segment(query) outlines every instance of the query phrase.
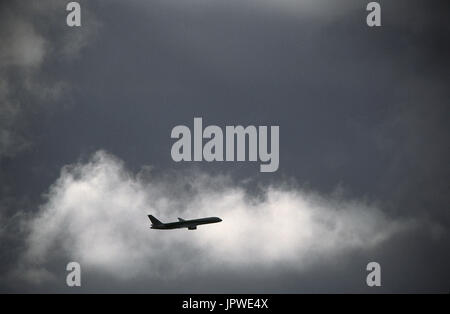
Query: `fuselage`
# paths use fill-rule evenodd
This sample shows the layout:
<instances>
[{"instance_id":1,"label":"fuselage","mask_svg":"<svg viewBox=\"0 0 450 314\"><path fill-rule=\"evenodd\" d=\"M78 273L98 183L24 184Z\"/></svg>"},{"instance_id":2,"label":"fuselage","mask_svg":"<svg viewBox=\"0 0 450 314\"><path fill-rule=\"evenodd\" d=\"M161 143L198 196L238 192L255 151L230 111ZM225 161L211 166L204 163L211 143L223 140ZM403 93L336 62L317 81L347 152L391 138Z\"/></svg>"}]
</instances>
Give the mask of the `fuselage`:
<instances>
[{"instance_id":1,"label":"fuselage","mask_svg":"<svg viewBox=\"0 0 450 314\"><path fill-rule=\"evenodd\" d=\"M217 217L207 217L205 218L195 219L189 220L185 220L176 222L164 223L158 224L152 223L151 228L154 229L166 230L169 229L185 228L192 229L190 230L196 229L196 226L206 224L217 223L222 221L223 220Z\"/></svg>"}]
</instances>

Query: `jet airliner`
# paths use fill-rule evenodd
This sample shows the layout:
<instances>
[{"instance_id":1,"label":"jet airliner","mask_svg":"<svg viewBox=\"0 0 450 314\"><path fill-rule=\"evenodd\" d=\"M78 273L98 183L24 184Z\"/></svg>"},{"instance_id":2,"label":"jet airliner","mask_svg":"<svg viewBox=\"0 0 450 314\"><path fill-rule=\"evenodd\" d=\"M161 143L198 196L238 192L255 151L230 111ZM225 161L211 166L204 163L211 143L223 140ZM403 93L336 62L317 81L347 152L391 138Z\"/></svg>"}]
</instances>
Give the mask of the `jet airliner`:
<instances>
[{"instance_id":1,"label":"jet airliner","mask_svg":"<svg viewBox=\"0 0 450 314\"><path fill-rule=\"evenodd\" d=\"M153 216L151 215L147 215L152 223L151 225L151 229L157 229L164 230L182 228L186 228L189 230L196 230L198 225L214 223L222 222L222 219L215 217L209 217L197 219L189 220L185 220L181 218L178 218L178 222L163 223Z\"/></svg>"}]
</instances>

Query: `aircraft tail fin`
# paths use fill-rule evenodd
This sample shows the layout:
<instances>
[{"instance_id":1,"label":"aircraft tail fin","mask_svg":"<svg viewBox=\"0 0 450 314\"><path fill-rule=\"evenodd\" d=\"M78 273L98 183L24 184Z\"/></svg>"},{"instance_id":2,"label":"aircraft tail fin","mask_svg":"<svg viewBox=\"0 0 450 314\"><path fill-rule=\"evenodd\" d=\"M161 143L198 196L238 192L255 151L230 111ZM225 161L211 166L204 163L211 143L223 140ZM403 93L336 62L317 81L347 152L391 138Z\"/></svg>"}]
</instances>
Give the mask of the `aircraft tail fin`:
<instances>
[{"instance_id":1,"label":"aircraft tail fin","mask_svg":"<svg viewBox=\"0 0 450 314\"><path fill-rule=\"evenodd\" d=\"M181 218L178 217L179 222L184 222L185 220Z\"/></svg>"},{"instance_id":2,"label":"aircraft tail fin","mask_svg":"<svg viewBox=\"0 0 450 314\"><path fill-rule=\"evenodd\" d=\"M152 223L152 224L157 225L164 224L152 215L148 215L149 218Z\"/></svg>"}]
</instances>

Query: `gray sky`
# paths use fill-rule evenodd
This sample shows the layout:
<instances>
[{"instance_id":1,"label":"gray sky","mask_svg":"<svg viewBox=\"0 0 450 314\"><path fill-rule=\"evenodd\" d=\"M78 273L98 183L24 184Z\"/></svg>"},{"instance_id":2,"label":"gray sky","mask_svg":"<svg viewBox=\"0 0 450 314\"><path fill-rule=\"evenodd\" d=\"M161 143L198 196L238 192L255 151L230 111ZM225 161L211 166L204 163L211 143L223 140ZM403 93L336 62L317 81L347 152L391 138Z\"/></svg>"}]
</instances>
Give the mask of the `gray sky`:
<instances>
[{"instance_id":1,"label":"gray sky","mask_svg":"<svg viewBox=\"0 0 450 314\"><path fill-rule=\"evenodd\" d=\"M449 26L445 15L449 8L445 1L382 1L382 28L367 28L365 2L355 1L266 0L262 1L82 1L82 27L68 28L64 1L14 1L0 4L0 287L1 292L74 292L65 285L65 264L76 260L82 265L82 287L76 291L101 292L449 292L449 156ZM280 167L276 173L259 173L259 163L208 162L176 163L170 157L172 127L182 124L192 127L194 117L203 117L203 125L280 125ZM169 222L179 217L221 216L224 222L194 231L179 230L169 233L149 229L148 213ZM367 288L365 267L370 260L382 264L382 288Z\"/></svg>"}]
</instances>

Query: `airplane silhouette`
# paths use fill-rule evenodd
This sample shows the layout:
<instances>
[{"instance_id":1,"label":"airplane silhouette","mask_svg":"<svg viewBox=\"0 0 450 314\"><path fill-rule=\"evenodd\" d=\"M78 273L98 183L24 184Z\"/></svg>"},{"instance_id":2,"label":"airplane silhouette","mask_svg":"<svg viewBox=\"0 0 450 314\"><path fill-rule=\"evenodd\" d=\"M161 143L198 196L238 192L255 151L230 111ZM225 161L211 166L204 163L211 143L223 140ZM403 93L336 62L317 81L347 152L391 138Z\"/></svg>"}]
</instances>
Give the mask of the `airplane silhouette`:
<instances>
[{"instance_id":1,"label":"airplane silhouette","mask_svg":"<svg viewBox=\"0 0 450 314\"><path fill-rule=\"evenodd\" d=\"M214 223L222 222L222 219L215 217L209 217L197 219L189 220L185 220L181 218L178 218L178 222L163 223L153 216L151 215L147 215L152 223L151 225L151 229L167 230L172 229L182 228L186 228L189 230L196 230L198 225Z\"/></svg>"}]
</instances>

